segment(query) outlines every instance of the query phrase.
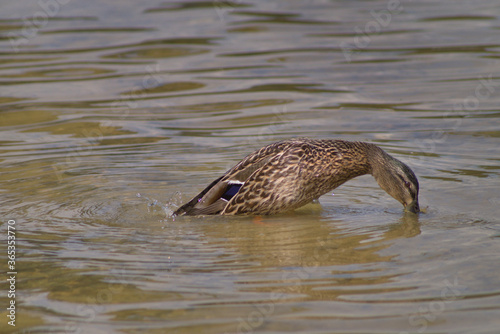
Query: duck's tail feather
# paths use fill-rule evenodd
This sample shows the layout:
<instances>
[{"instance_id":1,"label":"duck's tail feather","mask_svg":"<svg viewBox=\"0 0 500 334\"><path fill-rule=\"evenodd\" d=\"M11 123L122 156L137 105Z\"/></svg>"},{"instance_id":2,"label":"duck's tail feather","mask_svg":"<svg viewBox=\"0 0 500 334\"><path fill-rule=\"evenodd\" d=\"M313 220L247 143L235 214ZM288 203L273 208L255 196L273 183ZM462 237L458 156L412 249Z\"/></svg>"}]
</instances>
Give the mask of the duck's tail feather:
<instances>
[{"instance_id":1,"label":"duck's tail feather","mask_svg":"<svg viewBox=\"0 0 500 334\"><path fill-rule=\"evenodd\" d=\"M222 175L221 177L215 180L196 196L188 202L183 205L176 210L173 214L174 216L187 215L196 215L200 213L192 213L198 211L194 208L206 194L224 177Z\"/></svg>"}]
</instances>

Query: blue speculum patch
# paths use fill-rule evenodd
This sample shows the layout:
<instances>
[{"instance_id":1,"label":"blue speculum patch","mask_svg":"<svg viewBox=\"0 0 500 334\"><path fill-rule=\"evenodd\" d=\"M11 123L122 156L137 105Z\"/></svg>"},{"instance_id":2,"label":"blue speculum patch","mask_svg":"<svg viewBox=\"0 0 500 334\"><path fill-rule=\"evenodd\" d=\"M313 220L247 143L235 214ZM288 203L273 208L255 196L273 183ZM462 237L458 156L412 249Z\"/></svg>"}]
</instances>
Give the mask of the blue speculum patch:
<instances>
[{"instance_id":1,"label":"blue speculum patch","mask_svg":"<svg viewBox=\"0 0 500 334\"><path fill-rule=\"evenodd\" d=\"M225 193L221 196L221 198L226 200L229 201L233 196L237 194L240 189L242 185L243 184L229 184L227 189Z\"/></svg>"}]
</instances>

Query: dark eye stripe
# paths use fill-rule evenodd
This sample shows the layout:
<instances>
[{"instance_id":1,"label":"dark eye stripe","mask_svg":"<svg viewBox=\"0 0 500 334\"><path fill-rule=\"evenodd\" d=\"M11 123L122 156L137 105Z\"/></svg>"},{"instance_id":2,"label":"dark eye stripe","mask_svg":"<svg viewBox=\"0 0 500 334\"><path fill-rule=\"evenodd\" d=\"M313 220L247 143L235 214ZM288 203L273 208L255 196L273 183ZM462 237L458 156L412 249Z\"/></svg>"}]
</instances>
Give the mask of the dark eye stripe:
<instances>
[{"instance_id":1,"label":"dark eye stripe","mask_svg":"<svg viewBox=\"0 0 500 334\"><path fill-rule=\"evenodd\" d=\"M404 177L400 175L397 175L400 179L405 185L408 189L409 188L411 187L411 183L408 181L406 181Z\"/></svg>"}]
</instances>

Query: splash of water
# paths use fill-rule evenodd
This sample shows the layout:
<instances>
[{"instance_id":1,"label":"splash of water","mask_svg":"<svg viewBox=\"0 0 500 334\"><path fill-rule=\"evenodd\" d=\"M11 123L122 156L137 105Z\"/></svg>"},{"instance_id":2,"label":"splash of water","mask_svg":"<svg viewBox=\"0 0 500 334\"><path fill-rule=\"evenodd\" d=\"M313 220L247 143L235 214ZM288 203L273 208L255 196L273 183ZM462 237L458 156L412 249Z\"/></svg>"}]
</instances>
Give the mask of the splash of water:
<instances>
[{"instance_id":1,"label":"splash of water","mask_svg":"<svg viewBox=\"0 0 500 334\"><path fill-rule=\"evenodd\" d=\"M177 191L169 197L166 201L166 203L162 203L162 202L154 198L150 198L140 193L136 193L136 197L144 199L147 205L148 212L157 212L158 208L164 212L167 218L174 218L173 214L177 208L181 205L182 201L182 195L180 191Z\"/></svg>"}]
</instances>

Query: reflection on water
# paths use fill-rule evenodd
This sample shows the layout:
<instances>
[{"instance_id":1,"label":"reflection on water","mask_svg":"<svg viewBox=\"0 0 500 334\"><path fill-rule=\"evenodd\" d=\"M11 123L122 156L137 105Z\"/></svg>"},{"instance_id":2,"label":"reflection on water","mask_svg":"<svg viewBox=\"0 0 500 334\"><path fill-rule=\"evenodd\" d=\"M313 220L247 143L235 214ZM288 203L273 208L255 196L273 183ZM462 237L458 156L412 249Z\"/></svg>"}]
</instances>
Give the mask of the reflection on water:
<instances>
[{"instance_id":1,"label":"reflection on water","mask_svg":"<svg viewBox=\"0 0 500 334\"><path fill-rule=\"evenodd\" d=\"M102 2L52 2L49 7L20 0L3 5L0 17L0 200L2 232L8 219L17 220L17 327L6 325L6 311L2 311L1 331L84 333L250 333L254 332L403 333L497 333L500 304L498 272L500 196L497 191L500 163L498 118L500 97L498 21L500 10L493 0L444 2L330 1L288 2L188 1L106 4ZM407 214L368 176L357 178L321 198L321 204L309 205L293 213L268 217L170 217L172 211L253 150L274 141L295 136L371 141L408 163L420 178L422 215ZM10 303L5 293L0 301Z\"/></svg>"}]
</instances>

